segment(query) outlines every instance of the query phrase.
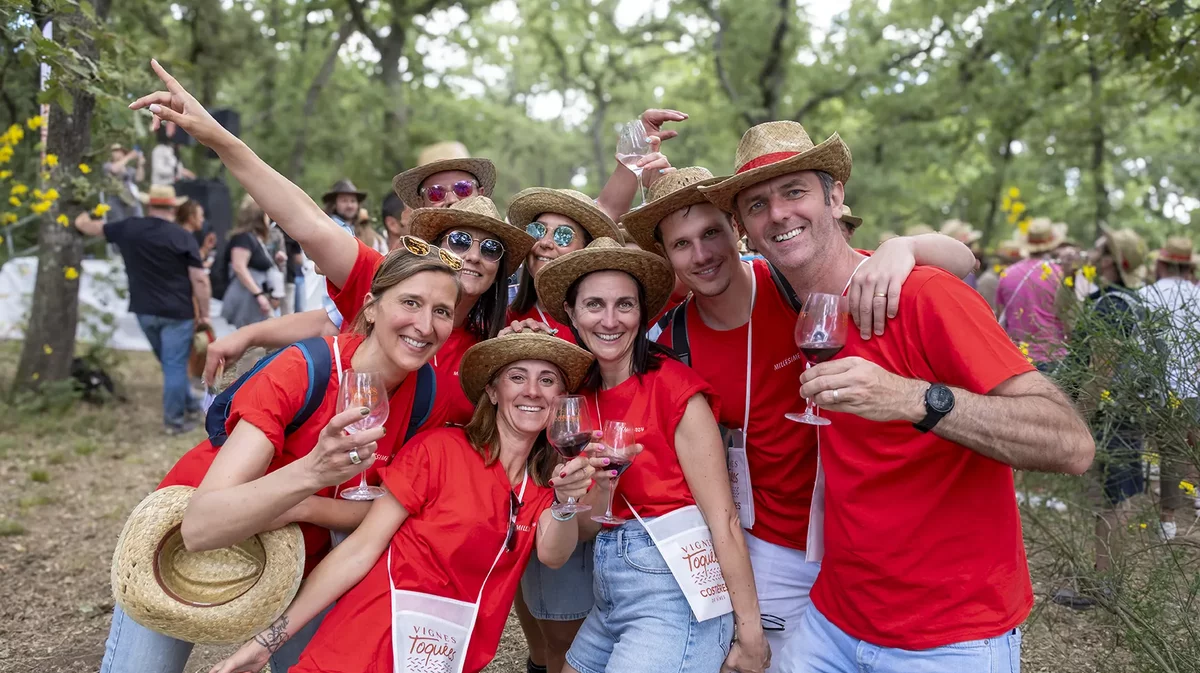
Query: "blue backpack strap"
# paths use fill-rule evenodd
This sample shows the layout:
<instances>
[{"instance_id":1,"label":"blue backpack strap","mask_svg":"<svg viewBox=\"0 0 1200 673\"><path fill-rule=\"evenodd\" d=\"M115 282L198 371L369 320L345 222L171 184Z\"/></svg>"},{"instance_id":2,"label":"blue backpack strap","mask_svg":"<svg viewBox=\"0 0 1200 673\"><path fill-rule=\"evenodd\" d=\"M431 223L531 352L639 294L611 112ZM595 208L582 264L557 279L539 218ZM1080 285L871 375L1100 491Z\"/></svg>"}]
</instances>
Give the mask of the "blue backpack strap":
<instances>
[{"instance_id":1,"label":"blue backpack strap","mask_svg":"<svg viewBox=\"0 0 1200 673\"><path fill-rule=\"evenodd\" d=\"M690 346L687 329L687 307L690 299L686 299L668 313L672 339L672 349L685 366L691 367L690 352Z\"/></svg>"},{"instance_id":2,"label":"blue backpack strap","mask_svg":"<svg viewBox=\"0 0 1200 673\"><path fill-rule=\"evenodd\" d=\"M431 414L437 387L436 377L433 367L427 363L416 372L417 377L417 386L413 400L409 423L404 438L404 442L410 440L419 430L422 425L427 421Z\"/></svg>"},{"instance_id":3,"label":"blue backpack strap","mask_svg":"<svg viewBox=\"0 0 1200 673\"><path fill-rule=\"evenodd\" d=\"M331 348L324 337L315 337L298 342L291 346L298 348L305 357L308 370L308 382L304 403L284 432L285 437L290 435L302 426L316 411L322 404L332 372L333 365Z\"/></svg>"}]
</instances>

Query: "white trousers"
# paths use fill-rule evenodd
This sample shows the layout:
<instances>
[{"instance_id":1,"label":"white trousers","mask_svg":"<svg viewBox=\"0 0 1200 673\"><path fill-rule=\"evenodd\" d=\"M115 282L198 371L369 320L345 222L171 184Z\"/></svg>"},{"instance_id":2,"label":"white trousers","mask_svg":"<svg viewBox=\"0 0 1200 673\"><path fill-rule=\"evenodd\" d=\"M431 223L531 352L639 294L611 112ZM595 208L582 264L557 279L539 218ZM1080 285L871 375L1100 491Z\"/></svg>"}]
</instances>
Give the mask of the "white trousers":
<instances>
[{"instance_id":1,"label":"white trousers","mask_svg":"<svg viewBox=\"0 0 1200 673\"><path fill-rule=\"evenodd\" d=\"M801 620L810 603L809 593L820 569L820 564L807 562L805 551L792 549L761 540L745 532L761 612L764 616L764 627L773 629L764 632L772 652L771 673L792 673L794 667L782 658L785 646L798 632ZM783 631L774 630L779 620L783 620Z\"/></svg>"}]
</instances>

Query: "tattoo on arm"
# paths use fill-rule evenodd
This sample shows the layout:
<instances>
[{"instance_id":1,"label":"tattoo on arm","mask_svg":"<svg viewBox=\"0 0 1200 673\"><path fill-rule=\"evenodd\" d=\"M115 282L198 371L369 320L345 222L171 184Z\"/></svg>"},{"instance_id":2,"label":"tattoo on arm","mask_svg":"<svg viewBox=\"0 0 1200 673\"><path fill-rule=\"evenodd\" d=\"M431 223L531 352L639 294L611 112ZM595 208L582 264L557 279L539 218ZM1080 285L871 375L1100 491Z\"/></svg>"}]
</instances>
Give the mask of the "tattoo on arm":
<instances>
[{"instance_id":1,"label":"tattoo on arm","mask_svg":"<svg viewBox=\"0 0 1200 673\"><path fill-rule=\"evenodd\" d=\"M256 642L264 647L269 653L274 654L289 638L287 631L287 627L289 622L288 617L285 615L279 617L274 623L254 638Z\"/></svg>"}]
</instances>

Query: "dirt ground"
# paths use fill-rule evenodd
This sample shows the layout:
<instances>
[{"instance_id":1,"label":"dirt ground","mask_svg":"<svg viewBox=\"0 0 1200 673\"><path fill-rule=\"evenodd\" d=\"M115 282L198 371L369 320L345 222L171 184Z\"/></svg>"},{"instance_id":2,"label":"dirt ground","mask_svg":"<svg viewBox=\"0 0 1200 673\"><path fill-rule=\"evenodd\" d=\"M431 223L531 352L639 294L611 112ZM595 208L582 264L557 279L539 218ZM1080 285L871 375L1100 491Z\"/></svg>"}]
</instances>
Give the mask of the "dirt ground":
<instances>
[{"instance_id":1,"label":"dirt ground","mask_svg":"<svg viewBox=\"0 0 1200 673\"><path fill-rule=\"evenodd\" d=\"M0 671L19 673L72 673L98 670L111 617L110 558L127 513L152 489L176 459L201 439L201 432L171 439L161 433L160 408L161 377L151 354L125 353L118 374L127 402L95 407L82 403L66 415L28 415L0 405L0 597ZM1031 673L1065 673L1128 670L1121 652L1096 613L1075 613L1053 606L1040 594L1024 639L1024 671ZM513 618L490 671L524 671L524 641ZM204 671L232 648L199 648L193 652L187 671ZM6 387L15 369L18 344L0 342L0 379ZM1046 591L1035 579L1040 593Z\"/></svg>"}]
</instances>

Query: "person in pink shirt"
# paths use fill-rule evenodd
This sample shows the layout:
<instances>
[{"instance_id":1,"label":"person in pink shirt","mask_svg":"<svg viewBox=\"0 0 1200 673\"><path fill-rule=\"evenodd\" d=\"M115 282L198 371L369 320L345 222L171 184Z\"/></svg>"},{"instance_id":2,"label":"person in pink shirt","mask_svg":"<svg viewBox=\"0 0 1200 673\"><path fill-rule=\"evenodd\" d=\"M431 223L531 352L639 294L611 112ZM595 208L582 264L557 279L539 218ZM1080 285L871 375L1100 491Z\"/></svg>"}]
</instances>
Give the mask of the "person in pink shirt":
<instances>
[{"instance_id":1,"label":"person in pink shirt","mask_svg":"<svg viewBox=\"0 0 1200 673\"><path fill-rule=\"evenodd\" d=\"M1065 331L1063 323L1055 310L1055 296L1063 281L1063 271L1053 258L1056 250L1066 242L1066 226L1039 217L1030 224L1026 240L1029 257L1012 265L1001 275L996 292L997 318L1015 344L1019 344L1040 371L1048 371L1065 356Z\"/></svg>"}]
</instances>

